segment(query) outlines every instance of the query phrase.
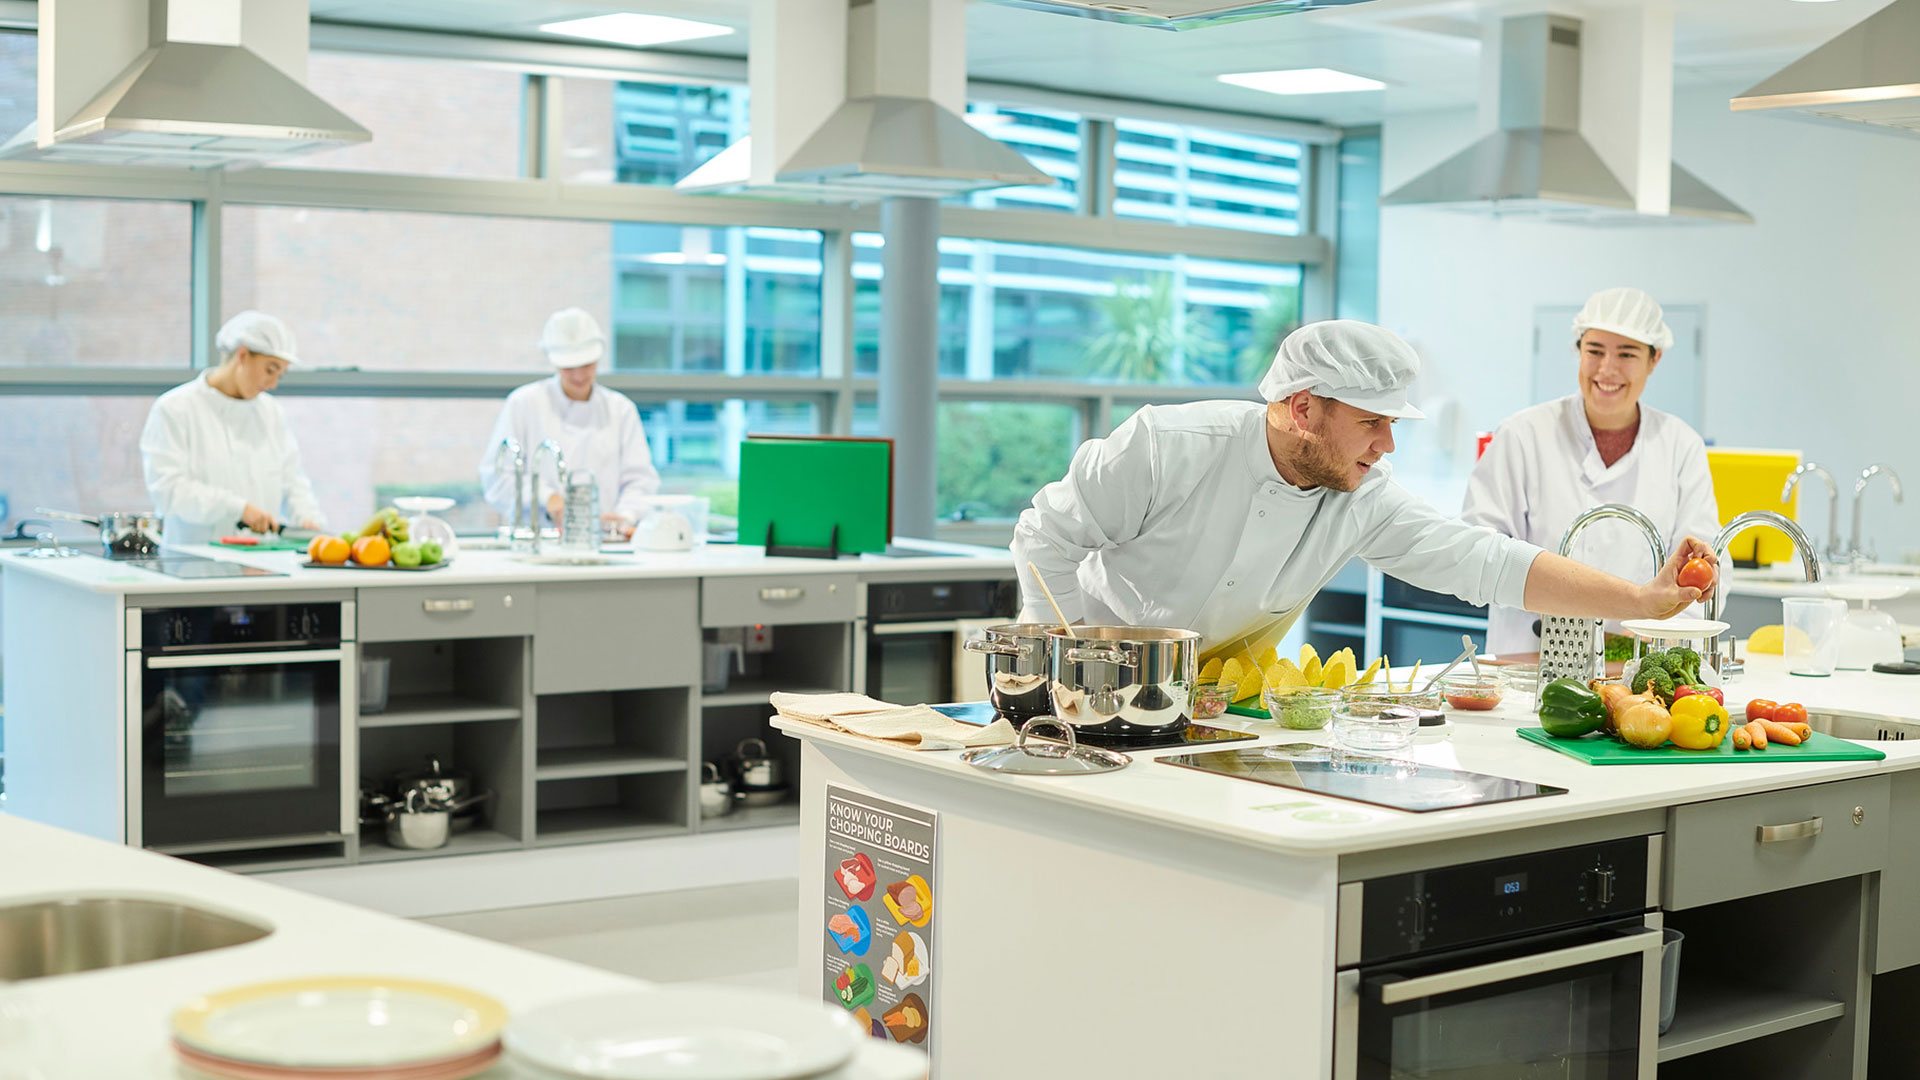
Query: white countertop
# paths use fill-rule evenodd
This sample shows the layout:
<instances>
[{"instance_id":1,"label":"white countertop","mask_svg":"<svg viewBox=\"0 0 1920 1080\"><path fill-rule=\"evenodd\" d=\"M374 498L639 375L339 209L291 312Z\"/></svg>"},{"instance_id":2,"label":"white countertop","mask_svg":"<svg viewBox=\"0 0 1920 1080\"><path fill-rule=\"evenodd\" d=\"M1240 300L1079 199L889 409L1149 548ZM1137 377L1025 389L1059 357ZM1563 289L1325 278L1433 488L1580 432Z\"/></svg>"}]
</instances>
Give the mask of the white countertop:
<instances>
[{"instance_id":1,"label":"white countertop","mask_svg":"<svg viewBox=\"0 0 1920 1080\"><path fill-rule=\"evenodd\" d=\"M10 1064L9 1053L31 1052L27 1076L135 1080L199 1076L178 1067L168 1047L168 1020L174 1008L198 994L261 981L327 974L407 976L455 983L496 997L513 1013L574 997L647 988L647 983L434 927L372 912L152 853L95 840L0 814L0 905L57 897L114 895L154 896L272 924L273 932L257 942L175 958L0 986L0 1064ZM911 1080L925 1072L925 1056L917 1051L874 1042L831 1080ZM523 1077L528 1072L504 1062L481 1075L489 1080Z\"/></svg>"},{"instance_id":2,"label":"white countertop","mask_svg":"<svg viewBox=\"0 0 1920 1080\"><path fill-rule=\"evenodd\" d=\"M1012 571L1011 555L1005 550L933 541L902 539L899 543L935 555L907 557L868 554L830 559L766 556L762 547L713 543L684 553L605 551L610 563L596 567L529 563L503 550L464 550L445 569L421 572L367 569L307 569L304 551L255 552L204 545L167 553L202 556L254 566L286 576L180 579L89 555L60 559L27 558L19 551L0 552L0 566L9 572L34 574L100 594L182 594L233 591L266 591L614 580L657 579L718 576L853 573L865 575L994 570Z\"/></svg>"},{"instance_id":3,"label":"white countertop","mask_svg":"<svg viewBox=\"0 0 1920 1080\"><path fill-rule=\"evenodd\" d=\"M774 726L796 737L885 756L892 761L960 777L982 785L1007 785L1010 795L1062 801L1291 854L1319 856L1396 848L1500 830L1525 828L1898 770L1920 767L1920 741L1869 743L1887 754L1885 761L1797 763L1782 753L1749 763L1596 767L1518 738L1517 728L1537 726L1529 699L1525 707L1506 702L1498 709L1476 714L1447 710L1449 725L1419 736L1407 755L1418 762L1568 788L1567 794L1431 813L1404 812L1155 763L1151 759L1208 748L1132 752L1134 763L1117 772L1081 777L1007 777L960 763L957 752L910 751L776 717ZM1920 678L1847 672L1823 680L1786 676L1778 658L1757 656L1727 690L1729 707L1759 697L1802 702L1812 710L1898 718L1920 718ZM1330 742L1330 731L1293 731L1229 714L1211 723L1261 734L1260 741L1219 744L1223 751L1289 742Z\"/></svg>"},{"instance_id":4,"label":"white countertop","mask_svg":"<svg viewBox=\"0 0 1920 1080\"><path fill-rule=\"evenodd\" d=\"M1823 581L1815 583L1806 582L1799 562L1795 560L1759 569L1732 568L1726 575L1727 590L1731 595L1776 598L1799 596L1827 597L1830 584L1866 582L1908 586L1908 598L1920 598L1920 567L1896 564L1871 566L1858 574L1846 565L1823 564Z\"/></svg>"}]
</instances>

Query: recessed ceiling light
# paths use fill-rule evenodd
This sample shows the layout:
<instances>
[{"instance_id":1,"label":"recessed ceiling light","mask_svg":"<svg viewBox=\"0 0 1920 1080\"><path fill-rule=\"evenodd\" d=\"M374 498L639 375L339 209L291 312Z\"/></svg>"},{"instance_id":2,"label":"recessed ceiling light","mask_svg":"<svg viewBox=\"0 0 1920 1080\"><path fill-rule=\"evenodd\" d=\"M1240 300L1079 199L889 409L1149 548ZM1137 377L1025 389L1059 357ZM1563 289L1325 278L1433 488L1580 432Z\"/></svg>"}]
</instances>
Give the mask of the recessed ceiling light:
<instances>
[{"instance_id":1,"label":"recessed ceiling light","mask_svg":"<svg viewBox=\"0 0 1920 1080\"><path fill-rule=\"evenodd\" d=\"M623 45L641 47L726 35L733 32L730 27L673 17L625 12L619 12L540 25L543 32L602 41Z\"/></svg>"},{"instance_id":2,"label":"recessed ceiling light","mask_svg":"<svg viewBox=\"0 0 1920 1080\"><path fill-rule=\"evenodd\" d=\"M1218 76L1220 82L1275 94L1298 95L1379 90L1387 85L1380 81L1328 68L1312 68L1226 74Z\"/></svg>"}]
</instances>

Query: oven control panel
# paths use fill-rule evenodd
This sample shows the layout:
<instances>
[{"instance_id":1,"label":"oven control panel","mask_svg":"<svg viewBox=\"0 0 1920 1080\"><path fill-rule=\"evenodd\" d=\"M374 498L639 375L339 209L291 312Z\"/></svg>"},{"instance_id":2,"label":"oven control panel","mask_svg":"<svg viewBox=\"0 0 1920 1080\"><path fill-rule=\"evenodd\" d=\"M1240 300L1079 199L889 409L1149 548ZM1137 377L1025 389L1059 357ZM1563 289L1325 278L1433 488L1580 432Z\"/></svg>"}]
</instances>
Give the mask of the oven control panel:
<instances>
[{"instance_id":1,"label":"oven control panel","mask_svg":"<svg viewBox=\"0 0 1920 1080\"><path fill-rule=\"evenodd\" d=\"M932 621L967 618L1012 618L1019 610L1018 585L1012 580L973 580L963 581L872 583L868 585L868 618L871 623Z\"/></svg>"},{"instance_id":2,"label":"oven control panel","mask_svg":"<svg viewBox=\"0 0 1920 1080\"><path fill-rule=\"evenodd\" d=\"M1648 882L1652 872L1649 840L1643 836L1367 880L1362 885L1360 949L1362 961L1398 957L1557 928L1647 910Z\"/></svg>"},{"instance_id":3,"label":"oven control panel","mask_svg":"<svg viewBox=\"0 0 1920 1080\"><path fill-rule=\"evenodd\" d=\"M340 603L287 603L144 609L141 614L141 647L148 651L204 650L229 648L296 647L337 644L342 638L342 616Z\"/></svg>"}]
</instances>

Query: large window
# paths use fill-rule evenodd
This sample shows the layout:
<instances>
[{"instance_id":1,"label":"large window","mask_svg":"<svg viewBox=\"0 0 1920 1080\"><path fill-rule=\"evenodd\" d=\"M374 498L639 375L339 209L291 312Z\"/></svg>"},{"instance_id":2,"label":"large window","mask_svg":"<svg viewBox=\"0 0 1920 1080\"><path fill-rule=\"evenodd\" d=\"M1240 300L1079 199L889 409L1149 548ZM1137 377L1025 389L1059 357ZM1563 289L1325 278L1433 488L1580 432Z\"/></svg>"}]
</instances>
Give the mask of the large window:
<instances>
[{"instance_id":1,"label":"large window","mask_svg":"<svg viewBox=\"0 0 1920 1080\"><path fill-rule=\"evenodd\" d=\"M178 203L0 196L0 365L101 366L186 366L190 351L191 205Z\"/></svg>"},{"instance_id":2,"label":"large window","mask_svg":"<svg viewBox=\"0 0 1920 1080\"><path fill-rule=\"evenodd\" d=\"M1075 448L1084 437L1078 410L1068 405L1024 402L947 400L938 405L935 515L946 521L1017 518L1041 487L1064 476ZM868 398L855 405L853 433L874 436L879 430L877 402Z\"/></svg>"},{"instance_id":3,"label":"large window","mask_svg":"<svg viewBox=\"0 0 1920 1080\"><path fill-rule=\"evenodd\" d=\"M1182 225L1197 225L1291 235L1301 233L1302 147L1295 141L1146 121L1122 120L1116 122L1116 167L1114 213L1119 217L1140 218Z\"/></svg>"},{"instance_id":4,"label":"large window","mask_svg":"<svg viewBox=\"0 0 1920 1080\"><path fill-rule=\"evenodd\" d=\"M707 228L623 223L614 227L616 350L617 370L812 375L819 373L821 234L810 230L751 228Z\"/></svg>"},{"instance_id":5,"label":"large window","mask_svg":"<svg viewBox=\"0 0 1920 1080\"><path fill-rule=\"evenodd\" d=\"M670 186L745 134L748 129L748 93L743 87L677 85L577 78L562 80L563 150L559 174L570 181L600 183L610 182Z\"/></svg>"},{"instance_id":6,"label":"large window","mask_svg":"<svg viewBox=\"0 0 1920 1080\"><path fill-rule=\"evenodd\" d=\"M32 512L36 505L80 511L132 510L151 506L142 477L138 441L154 397L50 396L0 396L0 521L15 522L36 517ZM98 533L85 525L55 523L55 530L65 538L97 541Z\"/></svg>"},{"instance_id":7,"label":"large window","mask_svg":"<svg viewBox=\"0 0 1920 1080\"><path fill-rule=\"evenodd\" d=\"M1082 178L1080 119L1072 114L1036 108L1015 108L982 103L970 103L965 117L975 128L1008 145L1054 179L1053 185L998 188L977 192L951 200L976 207L1050 211L1073 211L1077 206Z\"/></svg>"},{"instance_id":8,"label":"large window","mask_svg":"<svg viewBox=\"0 0 1920 1080\"><path fill-rule=\"evenodd\" d=\"M308 87L374 135L369 142L301 156L285 162L286 167L485 178L512 178L520 170L522 77L513 71L448 62L314 53L308 60Z\"/></svg>"},{"instance_id":9,"label":"large window","mask_svg":"<svg viewBox=\"0 0 1920 1080\"><path fill-rule=\"evenodd\" d=\"M752 434L814 434L822 431L817 407L810 402L774 402L731 399L722 401L671 401L640 404L641 419L664 491L704 495L711 499L711 513L733 517L738 509L739 442Z\"/></svg>"},{"instance_id":10,"label":"large window","mask_svg":"<svg viewBox=\"0 0 1920 1080\"><path fill-rule=\"evenodd\" d=\"M37 86L37 41L34 35L0 30L0 143L9 139L36 118Z\"/></svg>"}]
</instances>

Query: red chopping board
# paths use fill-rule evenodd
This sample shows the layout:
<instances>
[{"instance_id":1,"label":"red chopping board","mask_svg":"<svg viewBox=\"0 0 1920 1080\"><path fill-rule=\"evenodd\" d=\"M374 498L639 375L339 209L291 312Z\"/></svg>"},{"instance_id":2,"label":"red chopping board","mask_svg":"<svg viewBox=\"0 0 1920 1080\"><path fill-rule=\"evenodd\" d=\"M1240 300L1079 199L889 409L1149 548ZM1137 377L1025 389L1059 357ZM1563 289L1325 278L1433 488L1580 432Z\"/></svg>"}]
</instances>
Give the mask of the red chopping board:
<instances>
[{"instance_id":1,"label":"red chopping board","mask_svg":"<svg viewBox=\"0 0 1920 1080\"><path fill-rule=\"evenodd\" d=\"M1771 744L1764 750L1734 751L1731 738L1724 739L1716 750L1692 751L1669 745L1654 749L1643 749L1630 746L1611 737L1597 734L1578 739L1554 738L1538 727L1518 729L1517 733L1521 738L1593 765L1615 765L1772 763L1817 762L1885 759L1884 752L1847 740L1817 732L1799 746Z\"/></svg>"}]
</instances>

